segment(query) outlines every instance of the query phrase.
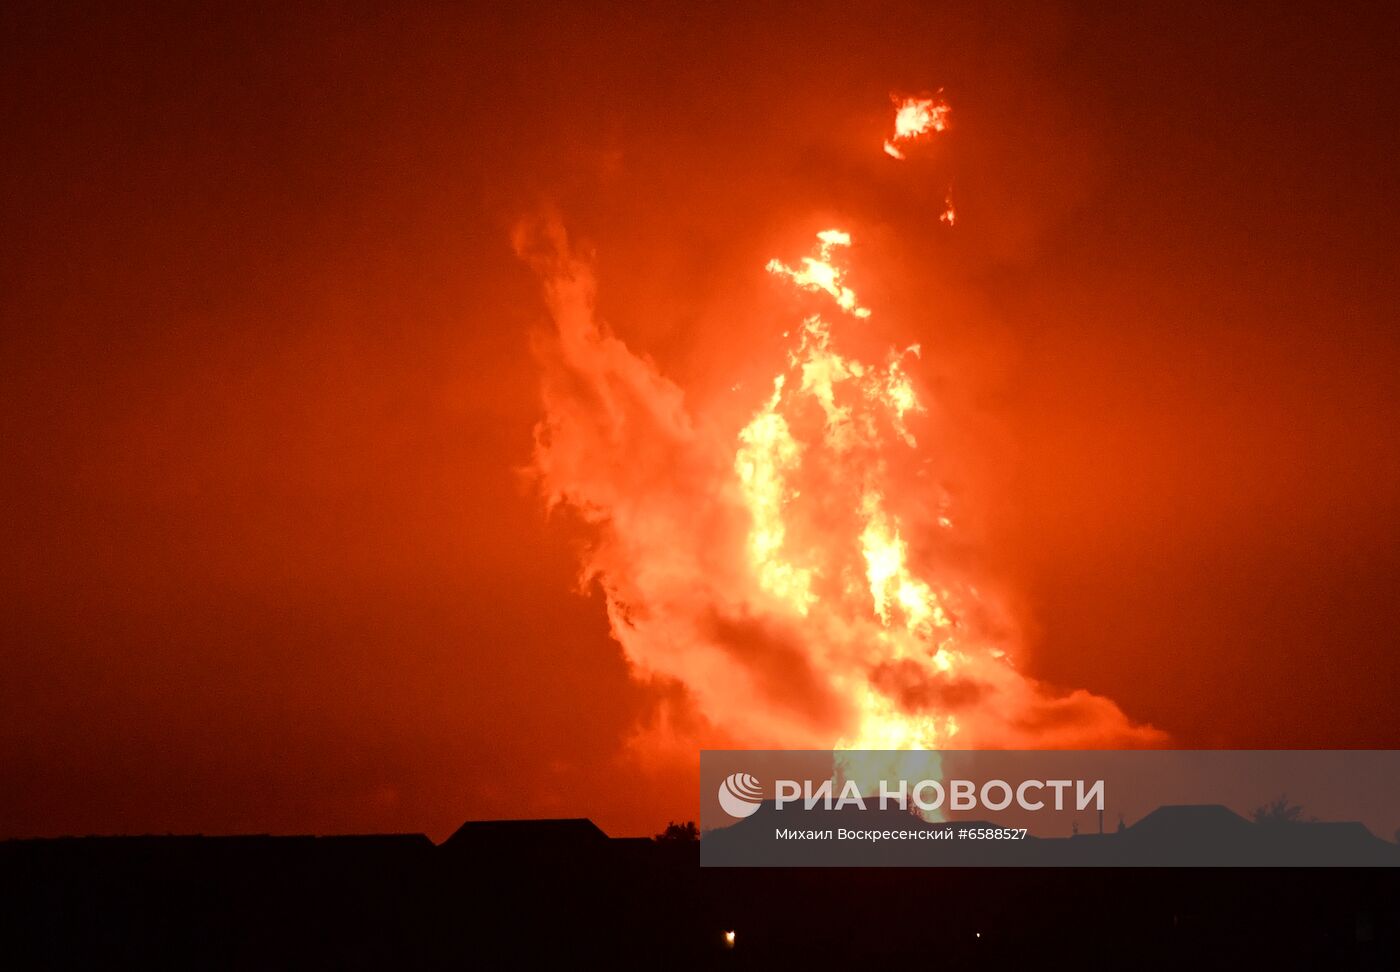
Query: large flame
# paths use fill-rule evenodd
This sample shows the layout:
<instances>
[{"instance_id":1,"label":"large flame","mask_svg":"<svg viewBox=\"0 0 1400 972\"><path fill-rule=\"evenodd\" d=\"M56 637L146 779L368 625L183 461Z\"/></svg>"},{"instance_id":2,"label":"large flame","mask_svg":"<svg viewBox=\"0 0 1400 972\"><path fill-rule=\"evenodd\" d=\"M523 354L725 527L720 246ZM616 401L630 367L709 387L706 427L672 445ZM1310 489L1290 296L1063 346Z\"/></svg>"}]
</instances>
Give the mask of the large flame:
<instances>
[{"instance_id":1,"label":"large flame","mask_svg":"<svg viewBox=\"0 0 1400 972\"><path fill-rule=\"evenodd\" d=\"M774 259L766 269L799 289L815 309L791 331L786 362L741 425L726 424L722 408L694 408L680 388L596 321L591 268L574 256L560 226L552 224L518 233L517 249L541 274L556 333L545 349L544 418L537 429L536 470L551 505L566 505L588 522L594 537L583 558L584 578L604 591L612 630L638 676L673 688L657 718L634 742L648 750L668 743L693 753L697 743L764 748L1042 748L1152 744L1161 734L1132 724L1112 702L1082 691L1056 697L1016 670L1016 627L999 601L980 590L944 553L957 529L947 499L930 479L914 425L930 420L909 368L918 363L919 347L892 350L882 361L861 360L842 345L845 328L868 328L870 314L848 282L843 257L852 239L839 229L820 233L814 252L794 267Z\"/></svg>"}]
</instances>

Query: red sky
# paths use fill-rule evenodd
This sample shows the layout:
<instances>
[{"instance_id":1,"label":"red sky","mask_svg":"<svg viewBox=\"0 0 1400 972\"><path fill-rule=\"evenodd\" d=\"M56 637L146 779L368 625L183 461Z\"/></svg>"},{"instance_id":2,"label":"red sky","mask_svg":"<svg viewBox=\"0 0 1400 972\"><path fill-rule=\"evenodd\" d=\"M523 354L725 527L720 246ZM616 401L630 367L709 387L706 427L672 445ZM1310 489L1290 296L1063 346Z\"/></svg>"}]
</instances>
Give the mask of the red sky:
<instances>
[{"instance_id":1,"label":"red sky","mask_svg":"<svg viewBox=\"0 0 1400 972\"><path fill-rule=\"evenodd\" d=\"M813 229L837 219L870 244L854 268L933 361L925 375L953 422L987 570L1001 579L1032 632L1024 668L1057 687L1091 689L1188 747L1400 747L1395 685L1400 684L1400 421L1396 159L1400 154L1395 14L1208 4L1110 11L1064 6L806 5L747 11L679 7L369 13L356 7L97 10L15 3L0 14L0 101L8 150L0 156L0 363L4 630L0 706L0 836L103 832L423 830L440 839L466 817L588 814L613 833L646 833L694 810L690 770L637 768L621 756L621 739L652 705L609 638L600 597L575 594L577 528L546 516L524 477L540 407L532 336L548 326L536 282L509 245L514 223L548 207L595 250L602 316L684 388L704 391L754 371L752 329L734 309L763 288L766 259L801 254ZM892 90L944 88L954 125L918 177L881 154ZM935 225L948 179L958 202L956 229Z\"/></svg>"}]
</instances>

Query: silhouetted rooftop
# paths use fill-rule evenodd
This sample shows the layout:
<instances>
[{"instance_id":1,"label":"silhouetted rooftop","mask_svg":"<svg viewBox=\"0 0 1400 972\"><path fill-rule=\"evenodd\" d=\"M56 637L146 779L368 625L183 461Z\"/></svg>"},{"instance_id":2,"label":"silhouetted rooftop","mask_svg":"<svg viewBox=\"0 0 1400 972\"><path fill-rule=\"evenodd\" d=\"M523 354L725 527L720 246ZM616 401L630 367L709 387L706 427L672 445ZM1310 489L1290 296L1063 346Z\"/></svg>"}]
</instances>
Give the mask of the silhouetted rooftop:
<instances>
[{"instance_id":1,"label":"silhouetted rooftop","mask_svg":"<svg viewBox=\"0 0 1400 972\"><path fill-rule=\"evenodd\" d=\"M1129 827L1128 831L1136 835L1167 833L1186 835L1205 828L1217 833L1223 830L1249 828L1250 822L1224 805L1216 804L1195 805L1167 805L1159 807Z\"/></svg>"},{"instance_id":2,"label":"silhouetted rooftop","mask_svg":"<svg viewBox=\"0 0 1400 972\"><path fill-rule=\"evenodd\" d=\"M587 818L564 818L560 819L527 819L467 821L441 845L450 849L462 848L481 849L507 849L525 846L538 848L544 846L557 849L593 846L608 840L608 835Z\"/></svg>"}]
</instances>

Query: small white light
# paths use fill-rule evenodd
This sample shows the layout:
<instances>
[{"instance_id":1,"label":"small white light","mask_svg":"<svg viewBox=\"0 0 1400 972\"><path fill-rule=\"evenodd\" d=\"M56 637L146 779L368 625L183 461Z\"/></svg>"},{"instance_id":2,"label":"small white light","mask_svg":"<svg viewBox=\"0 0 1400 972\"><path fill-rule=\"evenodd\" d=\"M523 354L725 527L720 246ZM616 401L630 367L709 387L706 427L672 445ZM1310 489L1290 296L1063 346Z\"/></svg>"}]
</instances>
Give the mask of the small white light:
<instances>
[{"instance_id":1,"label":"small white light","mask_svg":"<svg viewBox=\"0 0 1400 972\"><path fill-rule=\"evenodd\" d=\"M723 935L726 946L730 948L734 947L736 938L736 934L734 930L727 930Z\"/></svg>"}]
</instances>

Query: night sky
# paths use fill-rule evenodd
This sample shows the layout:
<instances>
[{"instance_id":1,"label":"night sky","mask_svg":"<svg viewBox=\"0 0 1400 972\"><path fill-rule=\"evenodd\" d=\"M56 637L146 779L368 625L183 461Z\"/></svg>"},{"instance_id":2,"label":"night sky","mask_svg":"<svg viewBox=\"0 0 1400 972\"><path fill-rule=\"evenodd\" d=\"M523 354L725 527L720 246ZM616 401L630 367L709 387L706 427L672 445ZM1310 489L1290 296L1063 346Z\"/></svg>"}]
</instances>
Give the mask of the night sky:
<instances>
[{"instance_id":1,"label":"night sky","mask_svg":"<svg viewBox=\"0 0 1400 972\"><path fill-rule=\"evenodd\" d=\"M424 831L440 839L467 817L590 816L612 834L651 833L696 813L692 764L636 761L623 744L662 691L631 678L596 591L579 593L577 551L588 535L574 517L548 514L529 473L540 400L539 336L549 326L537 281L510 244L520 220L551 212L594 254L600 317L697 399L762 374L766 259L805 253L812 231L835 220L869 243L852 260L899 340L920 342L983 572L996 579L1026 629L1023 670L1061 690L1090 689L1185 748L1400 748L1400 508L1399 23L1382 6L843 4L378 9L354 4L184 6L10 3L0 15L0 377L3 642L0 681L0 834ZM952 108L950 132L908 165L882 155L894 91L942 90ZM959 220L951 231L936 220L951 185Z\"/></svg>"}]
</instances>

